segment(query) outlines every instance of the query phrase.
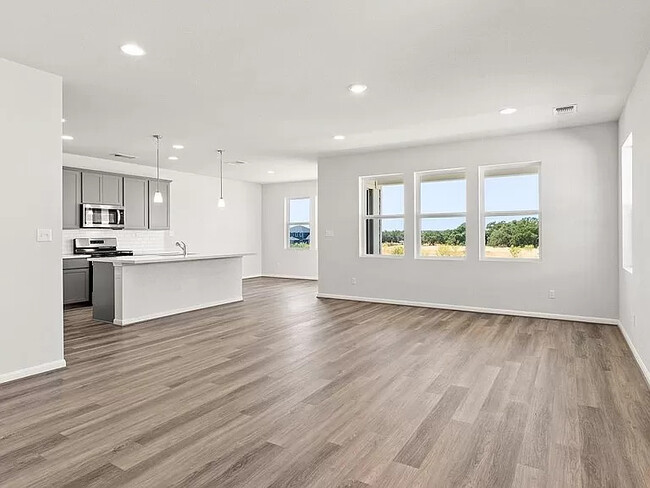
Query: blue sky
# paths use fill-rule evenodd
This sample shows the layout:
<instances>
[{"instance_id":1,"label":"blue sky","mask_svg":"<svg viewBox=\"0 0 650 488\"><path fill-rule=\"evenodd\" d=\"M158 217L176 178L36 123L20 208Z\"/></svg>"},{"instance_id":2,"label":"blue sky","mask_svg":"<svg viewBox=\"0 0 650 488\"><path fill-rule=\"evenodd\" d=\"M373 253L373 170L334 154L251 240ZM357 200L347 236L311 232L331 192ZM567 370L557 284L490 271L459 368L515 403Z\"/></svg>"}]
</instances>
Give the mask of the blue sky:
<instances>
[{"instance_id":1,"label":"blue sky","mask_svg":"<svg viewBox=\"0 0 650 488\"><path fill-rule=\"evenodd\" d=\"M310 222L310 198L303 198L301 199L291 199L289 203L289 222Z\"/></svg>"},{"instance_id":2,"label":"blue sky","mask_svg":"<svg viewBox=\"0 0 650 488\"><path fill-rule=\"evenodd\" d=\"M485 179L485 211L532 210L538 208L538 174L492 177ZM449 212L466 212L466 180L447 180L422 183L421 200L421 212L426 213ZM382 189L382 215L404 214L404 185L385 185ZM464 218L447 218L443 219L423 219L422 230L441 230L454 228L463 223ZM387 230L404 230L404 224L403 219L391 219L382 221L382 229ZM489 221L500 220L513 220L519 217L505 218L485 219Z\"/></svg>"}]
</instances>

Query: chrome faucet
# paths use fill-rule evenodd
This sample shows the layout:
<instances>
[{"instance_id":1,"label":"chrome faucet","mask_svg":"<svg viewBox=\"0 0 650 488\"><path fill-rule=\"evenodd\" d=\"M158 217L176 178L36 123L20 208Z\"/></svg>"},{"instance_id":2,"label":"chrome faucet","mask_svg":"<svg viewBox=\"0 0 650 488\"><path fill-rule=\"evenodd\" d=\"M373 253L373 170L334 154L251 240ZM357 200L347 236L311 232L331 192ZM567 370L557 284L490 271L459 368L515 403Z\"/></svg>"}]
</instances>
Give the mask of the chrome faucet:
<instances>
[{"instance_id":1,"label":"chrome faucet","mask_svg":"<svg viewBox=\"0 0 650 488\"><path fill-rule=\"evenodd\" d=\"M177 246L182 249L184 258L185 257L187 257L187 246L185 242L183 241L178 241L174 244Z\"/></svg>"}]
</instances>

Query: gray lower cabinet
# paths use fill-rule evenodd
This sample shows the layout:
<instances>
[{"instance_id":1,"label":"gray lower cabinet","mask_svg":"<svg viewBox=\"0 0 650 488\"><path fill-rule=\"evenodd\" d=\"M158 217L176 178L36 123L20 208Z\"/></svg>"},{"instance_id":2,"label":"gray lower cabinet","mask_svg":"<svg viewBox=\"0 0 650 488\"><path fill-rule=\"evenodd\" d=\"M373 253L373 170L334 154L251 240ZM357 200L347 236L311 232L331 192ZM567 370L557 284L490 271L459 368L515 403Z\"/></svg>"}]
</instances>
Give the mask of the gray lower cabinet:
<instances>
[{"instance_id":1,"label":"gray lower cabinet","mask_svg":"<svg viewBox=\"0 0 650 488\"><path fill-rule=\"evenodd\" d=\"M81 208L81 171L68 169L64 169L62 182L63 184L63 202L62 206L63 220L63 229L76 229L80 228Z\"/></svg>"},{"instance_id":2,"label":"gray lower cabinet","mask_svg":"<svg viewBox=\"0 0 650 488\"><path fill-rule=\"evenodd\" d=\"M83 258L63 259L63 304L85 303L91 301L90 264L87 259Z\"/></svg>"},{"instance_id":3,"label":"gray lower cabinet","mask_svg":"<svg viewBox=\"0 0 650 488\"><path fill-rule=\"evenodd\" d=\"M148 207L148 181L143 178L124 177L124 189L125 229L132 230L141 230L148 229L149 222Z\"/></svg>"},{"instance_id":4,"label":"gray lower cabinet","mask_svg":"<svg viewBox=\"0 0 650 488\"><path fill-rule=\"evenodd\" d=\"M149 181L149 229L156 230L166 230L170 228L169 204L170 198L170 185L168 181L160 181L158 184L154 178ZM155 203L153 200L157 187L162 194L163 199L163 203Z\"/></svg>"},{"instance_id":5,"label":"gray lower cabinet","mask_svg":"<svg viewBox=\"0 0 650 488\"><path fill-rule=\"evenodd\" d=\"M118 175L107 174L83 171L82 174L82 203L91 204L123 205L123 177Z\"/></svg>"}]
</instances>

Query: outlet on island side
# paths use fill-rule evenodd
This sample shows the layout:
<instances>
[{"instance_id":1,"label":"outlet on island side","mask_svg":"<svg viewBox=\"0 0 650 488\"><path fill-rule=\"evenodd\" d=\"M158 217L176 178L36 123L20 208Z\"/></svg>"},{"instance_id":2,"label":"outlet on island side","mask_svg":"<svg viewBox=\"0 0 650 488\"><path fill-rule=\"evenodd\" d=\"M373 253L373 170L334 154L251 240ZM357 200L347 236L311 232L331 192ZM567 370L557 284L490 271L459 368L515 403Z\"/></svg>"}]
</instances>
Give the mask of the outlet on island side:
<instances>
[{"instance_id":1,"label":"outlet on island side","mask_svg":"<svg viewBox=\"0 0 650 488\"><path fill-rule=\"evenodd\" d=\"M357 283L357 279L354 277L351 278L351 283L352 285L356 285Z\"/></svg>"},{"instance_id":2,"label":"outlet on island side","mask_svg":"<svg viewBox=\"0 0 650 488\"><path fill-rule=\"evenodd\" d=\"M548 298L551 299L555 299L556 297L555 291L554 289L550 289L548 292Z\"/></svg>"}]
</instances>

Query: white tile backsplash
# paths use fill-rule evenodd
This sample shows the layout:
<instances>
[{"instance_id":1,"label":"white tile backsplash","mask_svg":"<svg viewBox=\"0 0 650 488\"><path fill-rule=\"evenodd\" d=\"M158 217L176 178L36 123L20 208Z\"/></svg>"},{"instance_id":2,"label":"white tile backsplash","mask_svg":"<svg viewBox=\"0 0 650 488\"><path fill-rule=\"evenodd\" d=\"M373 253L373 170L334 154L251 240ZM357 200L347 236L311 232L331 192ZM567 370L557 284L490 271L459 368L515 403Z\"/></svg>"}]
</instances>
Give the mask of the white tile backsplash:
<instances>
[{"instance_id":1,"label":"white tile backsplash","mask_svg":"<svg viewBox=\"0 0 650 488\"><path fill-rule=\"evenodd\" d=\"M144 230L138 231L120 230L116 231L112 230L90 229L77 229L73 230L63 230L62 236L63 242L63 254L73 254L73 239L79 237L113 237L117 238L118 244L118 249L131 250L138 254L164 251L166 231L156 231Z\"/></svg>"}]
</instances>

